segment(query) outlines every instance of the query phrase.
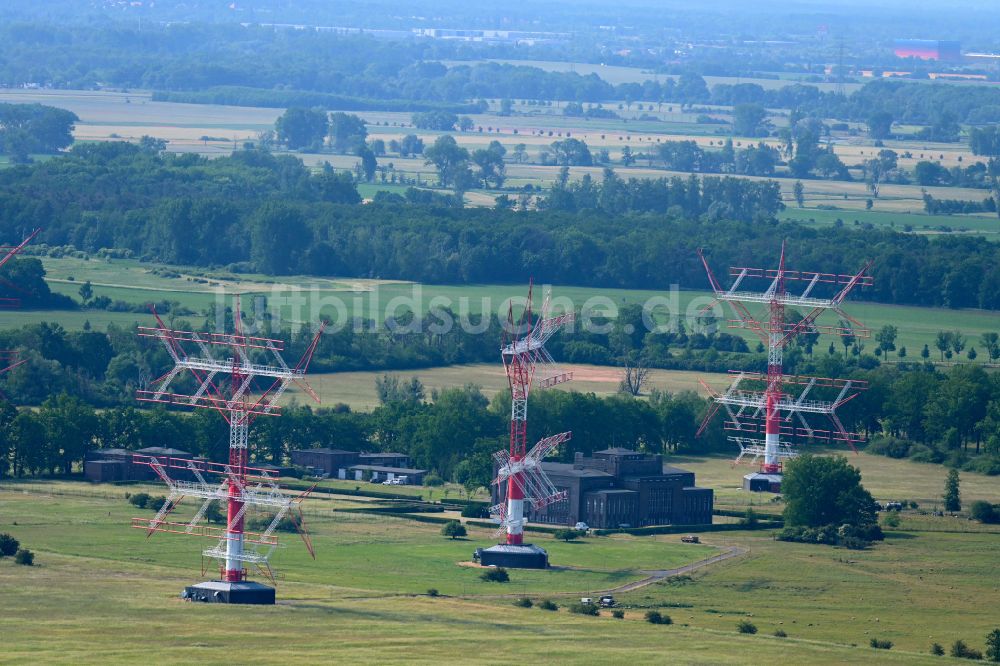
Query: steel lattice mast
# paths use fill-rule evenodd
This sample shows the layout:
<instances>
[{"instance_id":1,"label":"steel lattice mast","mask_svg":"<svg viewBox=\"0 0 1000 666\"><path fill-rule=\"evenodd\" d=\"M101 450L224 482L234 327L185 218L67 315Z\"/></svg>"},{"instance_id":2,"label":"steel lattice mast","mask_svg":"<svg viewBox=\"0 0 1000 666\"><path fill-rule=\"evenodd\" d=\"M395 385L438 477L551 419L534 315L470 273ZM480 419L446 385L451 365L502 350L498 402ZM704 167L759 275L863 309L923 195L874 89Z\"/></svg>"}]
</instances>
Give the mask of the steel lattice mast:
<instances>
[{"instance_id":1,"label":"steel lattice mast","mask_svg":"<svg viewBox=\"0 0 1000 666\"><path fill-rule=\"evenodd\" d=\"M276 473L272 470L248 467L248 427L257 416L279 415L277 400L293 382L318 403L320 399L303 379L323 329L322 325L296 367L289 367L281 356L283 341L243 335L238 297L233 311L235 334L211 334L168 329L156 313L157 328L139 327L139 336L160 339L175 365L154 383L156 389L137 391L139 401L212 409L220 412L229 424L229 464L208 463L149 456L135 456L135 462L150 465L171 491L168 500L153 519L133 519L133 527L147 530L147 535L157 531L193 534L220 539L215 547L204 551L204 556L220 560L222 581L239 582L246 578L245 564L253 564L273 580L268 561L278 541L272 532L293 507L299 512L296 524L311 555L313 551L307 535L302 529L299 505L311 490L296 496L284 494L275 481ZM185 495L203 499L202 506L189 523L166 522L166 517ZM244 530L244 518L249 506L274 511L273 519L263 533L249 533ZM225 501L227 505L227 527L222 531L198 525L212 501ZM189 371L198 383L198 389L190 395L170 392L170 384L183 371ZM271 380L270 385L255 398L252 394L256 378ZM179 470L194 481L178 480L169 472ZM189 355L184 348L191 343L198 348L200 356ZM251 355L270 355L271 364L258 362ZM231 356L223 357L212 351L224 348ZM205 475L218 475L222 481L209 482ZM215 381L221 376L229 381Z\"/></svg>"},{"instance_id":2,"label":"steel lattice mast","mask_svg":"<svg viewBox=\"0 0 1000 666\"><path fill-rule=\"evenodd\" d=\"M40 227L31 232L23 241L16 245L6 245L0 246L0 269L18 254L41 232ZM20 359L16 350L0 350L0 375L4 374L23 364L27 360ZM0 308L17 308L20 304L20 299L8 297L0 298ZM22 291L15 285L4 280L8 286L17 291ZM0 397L4 397L1 392Z\"/></svg>"},{"instance_id":3,"label":"steel lattice mast","mask_svg":"<svg viewBox=\"0 0 1000 666\"><path fill-rule=\"evenodd\" d=\"M500 533L506 532L506 543L512 545L523 544L524 503L527 499L536 510L564 498L566 493L557 492L541 468L541 462L550 451L572 436L567 432L542 439L531 450L527 451L527 403L532 384L546 388L570 381L573 374L556 370L551 356L544 345L561 327L574 321L574 313L570 312L556 317L550 317L550 296L546 293L540 318L533 322L532 301L533 286L529 285L528 298L519 323L515 324L511 303L501 353L512 396L509 451L499 451L494 457L498 466L498 475L494 484L506 484L506 501L491 507L491 513L500 520Z\"/></svg>"},{"instance_id":4,"label":"steel lattice mast","mask_svg":"<svg viewBox=\"0 0 1000 666\"><path fill-rule=\"evenodd\" d=\"M727 391L721 394L706 387L714 401L697 434L703 432L720 407L724 407L730 418L725 427L740 434L731 437L742 449L736 461L741 463L749 455L754 463L763 456L762 473L781 473L782 460L795 455L794 449L780 441L783 436L801 436L846 442L852 447L863 439L862 435L846 431L836 414L837 409L867 387L864 381L828 379L785 375L783 371L783 349L802 333L826 333L843 336L869 337L870 331L842 309L843 301L854 288L872 285L869 262L854 276L787 270L785 264L785 246L783 242L778 269L730 267L730 275L735 280L729 289L723 289L700 249L698 253L705 268L716 300L704 310L710 309L718 302L727 302L739 318L729 322L730 327L747 329L756 333L767 347L768 361L766 374L738 372ZM806 414L821 414L828 417L832 425L831 430L818 430L809 425ZM769 287L763 292L739 291L741 284L748 279L769 280ZM825 311L834 311L847 325L823 326L814 323ZM839 289L831 298L820 298L810 295L818 285L833 285ZM816 401L808 396L816 388L836 392L836 398ZM807 312L800 321L786 321L786 307L801 308ZM788 282L805 282L806 286L800 295L788 293ZM750 313L752 305L765 305L768 319L763 320ZM742 388L745 381L764 386L763 391ZM802 387L797 396L786 393L786 387ZM761 434L762 424L764 439L752 436ZM795 418L798 425L790 425Z\"/></svg>"}]
</instances>

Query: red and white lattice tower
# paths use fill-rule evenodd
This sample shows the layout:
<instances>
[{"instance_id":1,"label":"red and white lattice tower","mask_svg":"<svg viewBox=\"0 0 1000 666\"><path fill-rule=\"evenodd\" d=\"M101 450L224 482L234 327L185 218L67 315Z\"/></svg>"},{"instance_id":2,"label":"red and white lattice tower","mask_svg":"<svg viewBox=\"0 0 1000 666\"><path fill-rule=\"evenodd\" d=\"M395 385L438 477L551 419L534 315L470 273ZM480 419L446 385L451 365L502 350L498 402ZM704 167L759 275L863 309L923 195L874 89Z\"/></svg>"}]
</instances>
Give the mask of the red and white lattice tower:
<instances>
[{"instance_id":1,"label":"red and white lattice tower","mask_svg":"<svg viewBox=\"0 0 1000 666\"><path fill-rule=\"evenodd\" d=\"M768 353L767 373L734 372L734 379L728 389L721 394L702 384L710 393L714 401L699 430L700 435L720 408L724 408L730 417L723 427L738 434L729 438L739 444L741 452L735 461L755 463L763 457L761 471L766 474L780 474L783 460L797 455L791 445L782 441L782 437L802 437L845 442L853 449L855 443L863 441L863 435L846 431L836 413L837 409L868 386L862 381L784 375L783 369L783 351L798 335L822 333L863 338L870 337L870 331L841 309L844 300L855 287L871 286L870 261L854 276L787 270L785 266L785 246L783 242L778 269L730 267L730 277L736 278L728 289L723 289L710 268L703 254L699 253L715 295L715 301L704 310L710 309L718 302L728 302L738 318L729 322L730 327L751 330L759 336ZM810 414L826 415L832 425L827 431L812 428L805 416ZM833 311L843 318L838 326L816 325L816 319L826 311ZM769 285L764 292L739 291L744 280L767 280ZM817 286L834 285L836 291L832 297L822 298L811 295ZM802 309L805 313L798 322L786 321L786 307ZM800 294L788 293L787 284L793 282L806 283ZM762 304L766 309L766 318L753 315L749 309ZM809 393L816 391L830 394L830 399L813 399ZM793 386L801 388L796 396L785 390ZM747 381L755 388L745 388Z\"/></svg>"},{"instance_id":2,"label":"red and white lattice tower","mask_svg":"<svg viewBox=\"0 0 1000 666\"><path fill-rule=\"evenodd\" d=\"M6 245L0 246L0 269L19 253L40 233L41 229L36 229L17 245ZM0 350L0 375L10 371L27 361L20 359L16 350ZM2 297L0 301L0 308L17 308L20 304L20 299L15 297ZM13 291L22 291L15 285L3 280ZM1 392L0 397L4 397Z\"/></svg>"},{"instance_id":3,"label":"red and white lattice tower","mask_svg":"<svg viewBox=\"0 0 1000 666\"><path fill-rule=\"evenodd\" d=\"M575 313L569 312L556 317L550 317L550 296L546 293L540 317L534 322L532 316L532 286L529 285L528 298L519 323L515 324L511 303L501 353L512 396L509 450L502 450L494 455L499 474L494 482L500 489L506 486L506 500L491 508L490 513L501 522L498 534L506 533L506 543L510 545L522 545L525 520L524 502L530 501L535 511L565 498L565 492L558 492L540 467L545 456L559 444L570 439L571 433L567 432L541 439L529 452L527 448L527 405L531 387L547 388L572 380L572 374L556 369L551 356L544 345L562 326L573 322Z\"/></svg>"},{"instance_id":4,"label":"red and white lattice tower","mask_svg":"<svg viewBox=\"0 0 1000 666\"><path fill-rule=\"evenodd\" d=\"M222 581L232 583L245 580L247 573L245 564L253 564L273 582L268 559L278 544L274 532L286 514L295 522L310 554L314 556L309 537L302 528L300 504L312 489L296 496L285 494L276 482L277 473L273 470L248 466L248 433L250 425L257 416L275 416L281 412L276 402L291 384L295 384L318 403L319 398L303 378L322 332L322 326L295 367L288 367L281 355L283 341L243 335L238 297L233 314L235 332L231 334L189 332L168 329L156 313L157 327L139 327L139 336L160 339L173 361L174 367L152 383L155 389L138 391L137 400L180 406L213 409L221 413L229 425L229 461L225 464L152 456L134 456L134 462L149 465L170 489L168 500L153 519L134 518L132 527L146 530L148 536L157 531L190 534L219 539L217 545L203 552L203 556L219 560ZM192 520L186 523L168 522L166 518L180 500L187 496L199 498L204 501ZM224 530L198 524L213 501L226 502L227 523ZM244 530L244 517L249 507L273 513L273 519L261 534ZM170 387L175 377L189 371L197 383L197 389L191 394L172 393ZM267 385L254 396L258 378ZM198 355L191 355L184 348L197 347Z\"/></svg>"}]
</instances>

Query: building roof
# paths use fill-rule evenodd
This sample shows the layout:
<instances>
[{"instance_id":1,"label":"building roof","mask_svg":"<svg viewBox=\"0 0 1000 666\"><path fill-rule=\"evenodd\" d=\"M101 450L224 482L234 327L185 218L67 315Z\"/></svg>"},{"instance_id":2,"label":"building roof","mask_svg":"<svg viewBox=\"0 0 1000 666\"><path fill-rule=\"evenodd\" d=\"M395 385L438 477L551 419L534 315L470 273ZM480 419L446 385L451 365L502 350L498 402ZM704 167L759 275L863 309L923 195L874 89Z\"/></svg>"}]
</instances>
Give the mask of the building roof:
<instances>
[{"instance_id":1,"label":"building roof","mask_svg":"<svg viewBox=\"0 0 1000 666\"><path fill-rule=\"evenodd\" d=\"M293 450L292 453L315 453L331 455L334 454L357 454L357 452L345 450L322 447L324 448L304 449Z\"/></svg>"},{"instance_id":2,"label":"building roof","mask_svg":"<svg viewBox=\"0 0 1000 666\"><path fill-rule=\"evenodd\" d=\"M600 490L591 491L592 493L609 495L614 494L631 494L638 495L637 491L626 489L598 489Z\"/></svg>"},{"instance_id":3,"label":"building roof","mask_svg":"<svg viewBox=\"0 0 1000 666\"><path fill-rule=\"evenodd\" d=\"M691 471L681 468L674 467L669 465L664 465L662 472L664 475L681 474L694 474Z\"/></svg>"},{"instance_id":4,"label":"building roof","mask_svg":"<svg viewBox=\"0 0 1000 666\"><path fill-rule=\"evenodd\" d=\"M543 470L550 474L557 474L565 476L569 476L595 478L613 478L613 475L603 471L591 468L579 468L570 463L543 462L542 465Z\"/></svg>"},{"instance_id":5,"label":"building roof","mask_svg":"<svg viewBox=\"0 0 1000 666\"><path fill-rule=\"evenodd\" d=\"M618 456L621 455L646 455L637 451L620 447L613 447L599 451L595 451L593 455L601 454Z\"/></svg>"},{"instance_id":6,"label":"building roof","mask_svg":"<svg viewBox=\"0 0 1000 666\"><path fill-rule=\"evenodd\" d=\"M378 472L389 472L400 475L413 474L424 474L428 471L426 470L407 468L391 467L375 465L365 465L354 465L349 468L351 470L356 470Z\"/></svg>"},{"instance_id":7,"label":"building roof","mask_svg":"<svg viewBox=\"0 0 1000 666\"><path fill-rule=\"evenodd\" d=\"M193 455L189 452L173 448L157 447L148 447L136 451L135 453L146 455L155 456L190 457Z\"/></svg>"},{"instance_id":8,"label":"building roof","mask_svg":"<svg viewBox=\"0 0 1000 666\"><path fill-rule=\"evenodd\" d=\"M406 454L391 452L378 452L376 453L360 453L359 456L366 458L409 458Z\"/></svg>"}]
</instances>

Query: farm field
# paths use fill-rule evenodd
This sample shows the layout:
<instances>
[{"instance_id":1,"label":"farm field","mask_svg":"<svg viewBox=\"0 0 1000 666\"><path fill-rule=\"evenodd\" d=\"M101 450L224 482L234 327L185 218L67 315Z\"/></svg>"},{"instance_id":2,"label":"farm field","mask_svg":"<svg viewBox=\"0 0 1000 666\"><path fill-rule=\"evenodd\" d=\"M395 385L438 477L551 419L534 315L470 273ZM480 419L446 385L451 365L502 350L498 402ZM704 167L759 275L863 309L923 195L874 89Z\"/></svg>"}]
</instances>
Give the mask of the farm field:
<instances>
[{"instance_id":1,"label":"farm field","mask_svg":"<svg viewBox=\"0 0 1000 666\"><path fill-rule=\"evenodd\" d=\"M539 165L541 154L553 141L570 136L586 141L592 151L607 149L616 171L623 178L658 178L676 175L641 159L628 168L617 164L626 145L639 155L664 141L693 140L704 148L721 145L723 140L732 137L737 147L760 140L733 136L727 126L698 123L696 115L671 104L616 110L623 118L587 120L563 116L560 102L550 107L526 106L521 99L511 117L498 117L494 111L470 115L477 131L452 133L458 143L472 151L498 139L510 152L516 144L525 144L527 164L510 162L507 167L507 187L518 187L528 184L548 186L557 179L560 167ZM271 128L281 109L153 102L150 93L43 90L2 90L0 101L49 104L69 109L81 116L75 134L77 141L136 140L144 134L167 140L171 152L194 152L209 156L223 155ZM808 216L821 219L827 211L812 208L822 205L844 209L843 217L863 210L870 195L862 178L849 181L804 180ZM962 160L976 161L965 144L945 144L894 138L885 147L898 151L900 168L910 169L921 159L936 161L947 167L962 166ZM368 124L369 136L389 141L415 132L429 144L443 133L413 128L409 112L360 112ZM924 211L920 185L884 184L875 211L902 215ZM996 217L954 216L931 224L919 215L911 219L896 219L898 230L910 224L918 234L942 226L996 234ZM436 172L423 159L388 155L379 159L381 164L392 164L395 174L430 186L437 182ZM848 166L857 166L877 152L868 138L843 136L834 138L833 148ZM339 169L353 169L357 159L354 155L294 153L307 164L317 168L325 162ZM989 194L984 190L931 187L926 190L936 198L980 200ZM474 190L466 193L467 206L492 206L498 191ZM571 168L571 178L601 177L603 166ZM402 187L389 183L363 185L362 196L371 197L377 190L398 191ZM777 175L786 201L792 201L793 179ZM764 79L756 81L766 86L786 85L789 81ZM547 68L571 66L566 63L529 63ZM611 71L631 69L594 67ZM764 140L777 147L777 139Z\"/></svg>"},{"instance_id":2,"label":"farm field","mask_svg":"<svg viewBox=\"0 0 1000 666\"><path fill-rule=\"evenodd\" d=\"M531 535L549 550L556 568L546 571L512 571L509 585L484 584L475 569L459 566L475 546L493 542L491 531L473 528L467 541L441 538L438 527L395 518L329 513L333 501L310 500L307 515L318 554L314 562L291 534L273 561L279 571L279 605L269 608L240 608L237 626L223 628L233 609L183 604L177 596L184 585L201 580L198 539L156 534L151 540L127 526L130 516L145 514L124 502L124 488L64 482L0 484L0 526L36 552L36 566L29 568L0 560L0 584L5 592L1 610L7 662L89 661L99 654L103 663L218 661L233 640L255 645L273 643L295 646L280 662L312 663L335 650L338 660L386 663L439 661L469 645L495 640L498 625L520 637L478 653L462 652L463 662L492 663L505 658L543 658L575 663L622 660L627 645L629 662L690 664L763 663L780 657L797 664L855 663L870 659L869 636L894 640L894 650L879 654L879 663L937 663L927 652L933 640L946 645L960 637L977 648L993 625L1000 591L989 582L1000 532L931 532L908 528L909 513L883 544L862 552L772 541L768 532L735 532L703 535L704 546L682 545L676 535L594 537L566 545L545 535ZM624 620L511 608L512 596L553 597L561 604L642 577L639 569L676 567L733 545L748 552L691 574L615 595L628 609ZM650 606L673 617L674 626L652 626L641 619ZM757 636L738 635L735 623L748 618L761 629ZM131 640L97 630L103 626L128 626ZM254 662L278 663L263 650L254 654ZM443 596L432 598L423 593L435 586ZM37 633L37 622L46 619L46 634ZM953 620L942 627L941 610ZM770 636L779 627L789 638Z\"/></svg>"},{"instance_id":3,"label":"farm field","mask_svg":"<svg viewBox=\"0 0 1000 666\"><path fill-rule=\"evenodd\" d=\"M413 377L419 378L428 393L436 389L459 387L471 382L481 387L484 394L489 397L509 390L506 377L498 356L498 363L471 364L404 371L378 371L323 373L309 374L308 381L327 407L341 402L347 404L354 410L370 410L379 404L375 386L375 379L387 374L404 380ZM573 381L555 388L561 390L608 395L617 393L622 371L614 367L574 364L559 364L561 370L574 372ZM653 369L650 373L646 390L657 389L675 392L690 390L703 393L700 380L717 389L724 389L728 383L727 375L682 371L674 371ZM288 391L286 400L296 399L301 403L308 397L293 388Z\"/></svg>"},{"instance_id":4,"label":"farm field","mask_svg":"<svg viewBox=\"0 0 1000 666\"><path fill-rule=\"evenodd\" d=\"M103 295L137 305L166 300L177 301L197 314L180 318L198 324L206 311L220 302L230 305L230 294L244 294L244 310L255 295L266 295L271 308L280 308L282 321L295 324L316 321L321 314L337 322L342 316L384 319L408 310L426 313L432 304L450 307L455 313L467 313L473 325L484 310L505 318L508 298L524 298L525 285L431 285L398 281L297 276L233 275L119 259L42 258L52 290L78 298L79 285L90 279L96 297ZM1000 316L996 312L891 305L851 301L847 310L875 332L888 323L898 327L897 348L906 345L909 359L917 358L924 343L930 346L933 361L938 358L933 344L936 333L943 329L961 331L973 347L983 332L1000 330ZM552 289L557 311L567 306L612 314L623 304L644 304L653 298L668 299L653 311L661 322L668 308L690 319L711 300L707 292L606 289L555 285ZM1 310L0 329L43 320L55 321L67 328L80 328L85 321L102 328L105 321L123 325L152 321L151 316L139 313L115 313L99 310L62 311L44 310ZM300 308L289 301L281 305L280 297L302 296ZM815 353L825 353L830 340L822 340ZM772 258L760 258L763 265L772 264ZM795 268L795 257L790 258L789 267ZM750 333L737 331L750 339Z\"/></svg>"}]
</instances>

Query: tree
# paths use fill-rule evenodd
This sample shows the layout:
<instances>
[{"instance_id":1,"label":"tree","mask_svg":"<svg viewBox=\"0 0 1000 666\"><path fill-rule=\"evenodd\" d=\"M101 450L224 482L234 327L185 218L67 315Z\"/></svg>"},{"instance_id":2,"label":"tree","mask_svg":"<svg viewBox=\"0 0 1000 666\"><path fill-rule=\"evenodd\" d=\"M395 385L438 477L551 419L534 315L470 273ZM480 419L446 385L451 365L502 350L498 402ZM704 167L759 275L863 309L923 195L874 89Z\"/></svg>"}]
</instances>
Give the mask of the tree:
<instances>
[{"instance_id":1,"label":"tree","mask_svg":"<svg viewBox=\"0 0 1000 666\"><path fill-rule=\"evenodd\" d=\"M472 153L471 160L479 169L478 177L488 186L491 182L497 188L502 187L505 177L505 164L503 158L507 151L498 141L493 140L486 149L477 149Z\"/></svg>"},{"instance_id":2,"label":"tree","mask_svg":"<svg viewBox=\"0 0 1000 666\"><path fill-rule=\"evenodd\" d=\"M768 132L767 124L767 112L765 108L757 104L739 104L734 107L733 112L733 129L734 133L740 136L751 137L766 136Z\"/></svg>"},{"instance_id":3,"label":"tree","mask_svg":"<svg viewBox=\"0 0 1000 666\"><path fill-rule=\"evenodd\" d=\"M373 151L365 144L362 143L357 146L356 153L360 160L360 167L366 181L371 182L374 178L378 166L376 157Z\"/></svg>"},{"instance_id":4,"label":"tree","mask_svg":"<svg viewBox=\"0 0 1000 666\"><path fill-rule=\"evenodd\" d=\"M895 343L898 333L897 327L887 324L882 327L875 337L880 351L884 358L888 358L887 353L896 349Z\"/></svg>"},{"instance_id":5,"label":"tree","mask_svg":"<svg viewBox=\"0 0 1000 666\"><path fill-rule=\"evenodd\" d=\"M631 166L635 161L635 157L630 147L629 146L625 146L622 151L621 162L623 166Z\"/></svg>"},{"instance_id":6,"label":"tree","mask_svg":"<svg viewBox=\"0 0 1000 666\"><path fill-rule=\"evenodd\" d=\"M877 157L873 159L867 160L862 164L866 175L867 188L871 191L874 198L878 198L881 184L897 167L898 161L898 156L894 151L885 149L880 151Z\"/></svg>"},{"instance_id":7,"label":"tree","mask_svg":"<svg viewBox=\"0 0 1000 666\"><path fill-rule=\"evenodd\" d=\"M0 103L0 154L8 154L20 158L16 161L26 161L29 153L55 153L73 144L72 130L79 119L76 114L66 110L38 104L14 104Z\"/></svg>"},{"instance_id":8,"label":"tree","mask_svg":"<svg viewBox=\"0 0 1000 666\"><path fill-rule=\"evenodd\" d=\"M986 332L981 334L980 340L989 358L990 362L994 362L998 359L1000 359L1000 334L993 332Z\"/></svg>"},{"instance_id":9,"label":"tree","mask_svg":"<svg viewBox=\"0 0 1000 666\"><path fill-rule=\"evenodd\" d=\"M856 337L853 333L853 328L851 322L841 318L838 322L837 327L840 331L840 335L841 343L844 347L845 351L845 357L847 359L848 349L854 345L856 341Z\"/></svg>"},{"instance_id":10,"label":"tree","mask_svg":"<svg viewBox=\"0 0 1000 666\"><path fill-rule=\"evenodd\" d=\"M280 201L264 203L250 218L251 255L259 272L275 275L291 274L298 268L300 259L312 242L312 234L299 207Z\"/></svg>"},{"instance_id":11,"label":"tree","mask_svg":"<svg viewBox=\"0 0 1000 666\"><path fill-rule=\"evenodd\" d=\"M438 173L440 184L444 187L463 184L463 178L467 175L471 175L468 168L469 154L465 148L460 147L451 135L444 135L439 137L432 146L424 150L425 163L434 165Z\"/></svg>"},{"instance_id":12,"label":"tree","mask_svg":"<svg viewBox=\"0 0 1000 666\"><path fill-rule=\"evenodd\" d=\"M892 114L887 111L876 111L869 116L866 122L868 130L869 136L877 141L887 139L891 131L891 128L894 120Z\"/></svg>"},{"instance_id":13,"label":"tree","mask_svg":"<svg viewBox=\"0 0 1000 666\"><path fill-rule=\"evenodd\" d=\"M458 118L455 114L444 111L429 111L427 112L414 113L411 118L413 125L419 129L423 129L441 131L449 131L453 130L458 122Z\"/></svg>"},{"instance_id":14,"label":"tree","mask_svg":"<svg viewBox=\"0 0 1000 666\"><path fill-rule=\"evenodd\" d=\"M330 114L329 121L329 140L332 147L335 151L343 153L357 152L358 148L365 143L367 136L367 128L364 120L357 115L340 112Z\"/></svg>"},{"instance_id":15,"label":"tree","mask_svg":"<svg viewBox=\"0 0 1000 666\"><path fill-rule=\"evenodd\" d=\"M943 497L945 510L953 512L961 511L960 484L960 477L957 469L950 469L946 480L944 493Z\"/></svg>"},{"instance_id":16,"label":"tree","mask_svg":"<svg viewBox=\"0 0 1000 666\"><path fill-rule=\"evenodd\" d=\"M326 114L323 110L315 108L311 109L294 107L287 110L276 120L275 127L278 139L290 149L295 150L310 147L319 147L327 133L328 127L328 119Z\"/></svg>"},{"instance_id":17,"label":"tree","mask_svg":"<svg viewBox=\"0 0 1000 666\"><path fill-rule=\"evenodd\" d=\"M592 156L585 142L574 138L570 138L559 141L553 142L551 148L557 164L564 166L591 166L593 162Z\"/></svg>"},{"instance_id":18,"label":"tree","mask_svg":"<svg viewBox=\"0 0 1000 666\"><path fill-rule=\"evenodd\" d=\"M958 331L953 331L950 336L950 346L955 355L960 355L964 349L966 344L964 336Z\"/></svg>"},{"instance_id":19,"label":"tree","mask_svg":"<svg viewBox=\"0 0 1000 666\"><path fill-rule=\"evenodd\" d=\"M934 344L941 354L941 361L943 361L945 352L949 351L951 347L951 332L939 331L936 335Z\"/></svg>"},{"instance_id":20,"label":"tree","mask_svg":"<svg viewBox=\"0 0 1000 666\"><path fill-rule=\"evenodd\" d=\"M467 531L464 525L460 522L456 520L452 520L442 526L441 533L442 535L450 538L453 540L459 537L464 537L467 535Z\"/></svg>"},{"instance_id":21,"label":"tree","mask_svg":"<svg viewBox=\"0 0 1000 666\"><path fill-rule=\"evenodd\" d=\"M86 305L93 297L93 289L90 281L88 279L79 289L79 294L81 298L84 305Z\"/></svg>"},{"instance_id":22,"label":"tree","mask_svg":"<svg viewBox=\"0 0 1000 666\"><path fill-rule=\"evenodd\" d=\"M19 549L15 556L15 563L21 565L28 566L32 566L34 562L34 556L33 552L27 549Z\"/></svg>"},{"instance_id":23,"label":"tree","mask_svg":"<svg viewBox=\"0 0 1000 666\"><path fill-rule=\"evenodd\" d=\"M929 347L926 343L925 343L920 353L921 358L926 359L924 360L929 359L930 354Z\"/></svg>"},{"instance_id":24,"label":"tree","mask_svg":"<svg viewBox=\"0 0 1000 666\"><path fill-rule=\"evenodd\" d=\"M793 187L793 195L798 207L803 209L804 205L804 187L801 181L797 180Z\"/></svg>"},{"instance_id":25,"label":"tree","mask_svg":"<svg viewBox=\"0 0 1000 666\"><path fill-rule=\"evenodd\" d=\"M6 557L15 555L18 550L20 545L18 540L9 534L7 533L0 533L0 557Z\"/></svg>"},{"instance_id":26,"label":"tree","mask_svg":"<svg viewBox=\"0 0 1000 666\"><path fill-rule=\"evenodd\" d=\"M408 134L403 137L399 144L399 152L401 156L406 157L412 155L418 155L423 154L425 148L423 140L414 134Z\"/></svg>"},{"instance_id":27,"label":"tree","mask_svg":"<svg viewBox=\"0 0 1000 666\"><path fill-rule=\"evenodd\" d=\"M1000 662L1000 628L996 628L987 635L986 642L986 648L985 655L987 660L994 662Z\"/></svg>"},{"instance_id":28,"label":"tree","mask_svg":"<svg viewBox=\"0 0 1000 666\"><path fill-rule=\"evenodd\" d=\"M638 356L633 354L626 360L619 386L619 391L633 396L641 396L642 390L648 379L650 370Z\"/></svg>"},{"instance_id":29,"label":"tree","mask_svg":"<svg viewBox=\"0 0 1000 666\"><path fill-rule=\"evenodd\" d=\"M1000 514L989 502L982 500L976 500L970 505L969 512L970 518L985 524L990 524L1000 522Z\"/></svg>"},{"instance_id":30,"label":"tree","mask_svg":"<svg viewBox=\"0 0 1000 666\"><path fill-rule=\"evenodd\" d=\"M520 164L527 160L527 155L526 144L522 143L519 143L515 145L512 153L512 157L516 163Z\"/></svg>"},{"instance_id":31,"label":"tree","mask_svg":"<svg viewBox=\"0 0 1000 666\"><path fill-rule=\"evenodd\" d=\"M458 121L458 129L463 132L467 132L473 129L475 125L472 119L468 116L461 116Z\"/></svg>"},{"instance_id":32,"label":"tree","mask_svg":"<svg viewBox=\"0 0 1000 666\"><path fill-rule=\"evenodd\" d=\"M819 527L829 525L869 525L875 522L874 501L871 495L861 484L861 473L840 456L823 457L806 454L791 460L787 465L782 483L782 490L786 503L784 519L790 526Z\"/></svg>"}]
</instances>

